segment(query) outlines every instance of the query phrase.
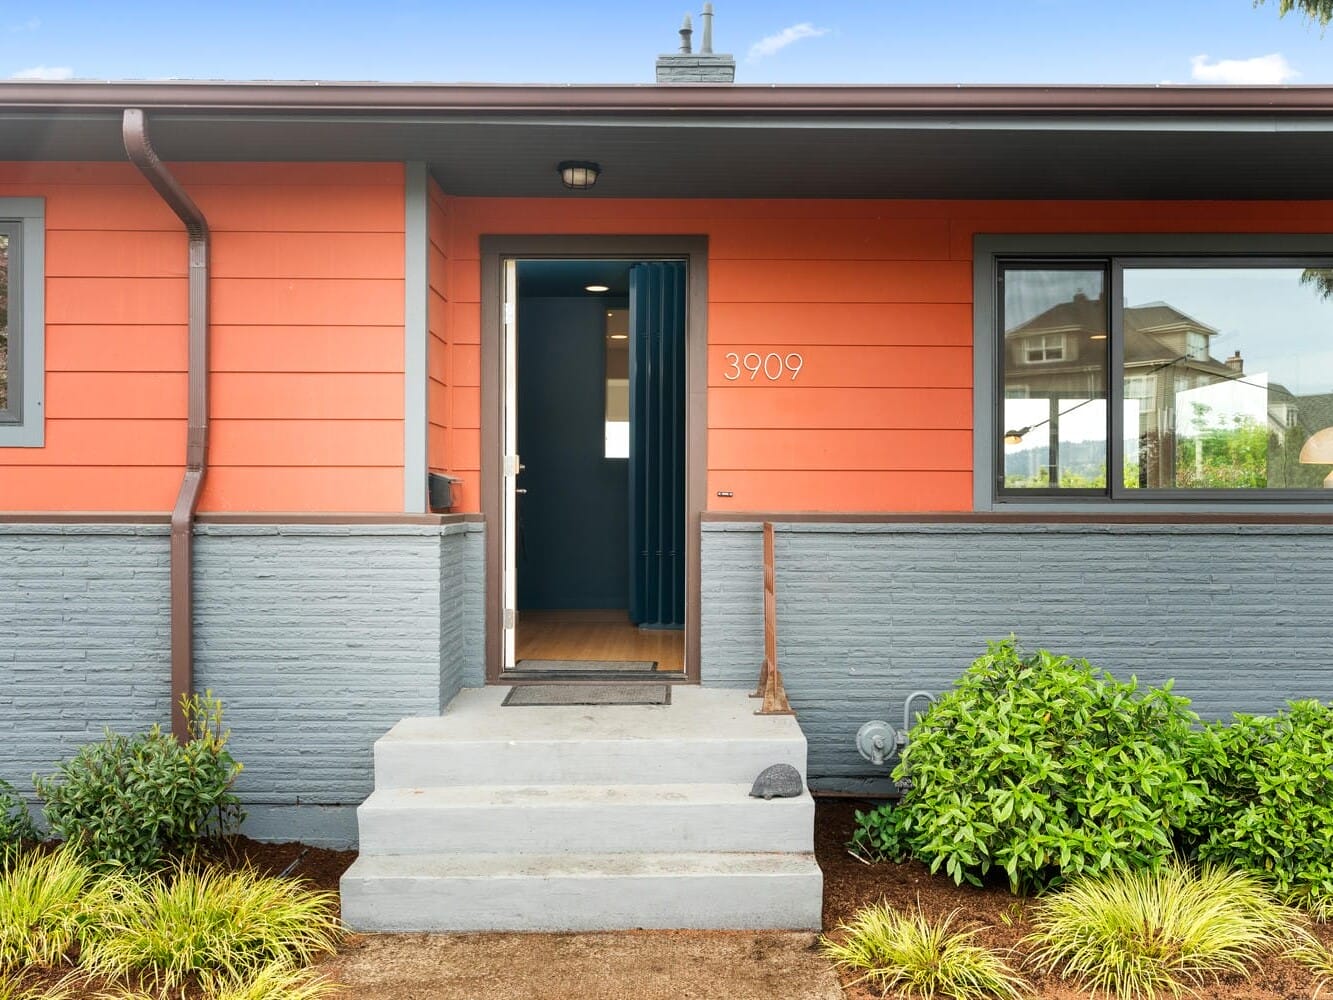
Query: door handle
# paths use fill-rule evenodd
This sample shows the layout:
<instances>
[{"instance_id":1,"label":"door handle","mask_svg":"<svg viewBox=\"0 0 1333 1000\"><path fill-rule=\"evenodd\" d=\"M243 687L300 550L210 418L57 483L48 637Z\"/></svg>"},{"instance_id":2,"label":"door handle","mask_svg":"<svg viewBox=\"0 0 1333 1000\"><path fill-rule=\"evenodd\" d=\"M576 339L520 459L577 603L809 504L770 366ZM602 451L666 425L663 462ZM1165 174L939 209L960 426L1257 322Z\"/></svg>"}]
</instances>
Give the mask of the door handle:
<instances>
[{"instance_id":1,"label":"door handle","mask_svg":"<svg viewBox=\"0 0 1333 1000\"><path fill-rule=\"evenodd\" d=\"M526 488L516 488L515 491L516 495L526 495L528 491Z\"/></svg>"}]
</instances>

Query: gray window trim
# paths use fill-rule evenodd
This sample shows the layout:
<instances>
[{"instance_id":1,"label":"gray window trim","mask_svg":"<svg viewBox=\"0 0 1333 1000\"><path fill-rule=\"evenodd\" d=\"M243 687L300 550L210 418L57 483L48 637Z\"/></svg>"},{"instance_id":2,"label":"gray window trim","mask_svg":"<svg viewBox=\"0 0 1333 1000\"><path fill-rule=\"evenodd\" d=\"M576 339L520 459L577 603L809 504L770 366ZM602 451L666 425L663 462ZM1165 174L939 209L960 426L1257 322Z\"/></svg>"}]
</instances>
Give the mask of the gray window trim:
<instances>
[{"instance_id":1,"label":"gray window trim","mask_svg":"<svg viewBox=\"0 0 1333 1000\"><path fill-rule=\"evenodd\" d=\"M44 443L45 327L44 314L45 254L44 234L45 204L42 198L0 198L0 223L4 223L12 239L10 257L10 387L13 404L0 414L0 447L42 447Z\"/></svg>"},{"instance_id":2,"label":"gray window trim","mask_svg":"<svg viewBox=\"0 0 1333 1000\"><path fill-rule=\"evenodd\" d=\"M999 391L998 353L994 330L999 307L996 296L999 259L1029 256L1068 260L1081 257L1132 258L1131 264L1155 263L1154 258L1170 257L1170 264L1192 262L1221 267L1281 263L1283 258L1333 257L1333 234L987 234L974 237L973 384L974 409L973 502L976 511L1049 512L1185 512L1254 513L1263 511L1329 513L1333 498L1306 493L1277 497L1251 498L1238 491L1218 491L1202 497L1167 497L1155 490L1152 496L1103 496L1049 495L1017 498L1000 497L996 482ZM1111 301L1121 294L1123 260L1111 262ZM1119 310L1111 310L1113 351L1123 342ZM1113 439L1109 459L1115 462L1117 448ZM1112 366L1122 359L1113 355Z\"/></svg>"}]
</instances>

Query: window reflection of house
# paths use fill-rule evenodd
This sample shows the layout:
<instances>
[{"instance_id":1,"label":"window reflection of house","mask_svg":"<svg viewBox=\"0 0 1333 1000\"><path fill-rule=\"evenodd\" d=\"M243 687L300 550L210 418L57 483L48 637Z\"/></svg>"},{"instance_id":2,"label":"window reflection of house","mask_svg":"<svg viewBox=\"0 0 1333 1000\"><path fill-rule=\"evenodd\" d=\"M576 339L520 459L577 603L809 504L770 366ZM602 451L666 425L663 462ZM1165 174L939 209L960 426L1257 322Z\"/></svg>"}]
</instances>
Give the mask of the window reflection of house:
<instances>
[{"instance_id":1,"label":"window reflection of house","mask_svg":"<svg viewBox=\"0 0 1333 1000\"><path fill-rule=\"evenodd\" d=\"M1123 382L1126 486L1143 488L1307 485L1291 450L1323 427L1333 425L1333 394L1299 397L1263 372L1247 372L1239 348L1222 361L1213 355L1213 342L1219 331L1164 301L1123 307ZM1006 398L1050 399L1051 449L1056 448L1059 418L1084 404L1107 397L1109 311L1103 298L1076 293L1071 298L1006 331ZM1253 458L1230 469L1204 468L1204 441L1209 435L1256 436ZM1058 474L1062 458L1051 455L1051 482ZM1015 466L1030 465L1035 456L1012 456Z\"/></svg>"}]
</instances>

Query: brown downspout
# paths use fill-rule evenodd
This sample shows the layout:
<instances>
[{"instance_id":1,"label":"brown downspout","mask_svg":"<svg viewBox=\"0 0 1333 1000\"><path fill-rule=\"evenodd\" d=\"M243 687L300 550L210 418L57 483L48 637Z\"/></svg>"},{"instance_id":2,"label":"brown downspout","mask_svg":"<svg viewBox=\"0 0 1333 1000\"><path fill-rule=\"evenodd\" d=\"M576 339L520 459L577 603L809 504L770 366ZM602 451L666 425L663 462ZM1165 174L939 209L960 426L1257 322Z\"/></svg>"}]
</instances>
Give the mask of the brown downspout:
<instances>
[{"instance_id":1,"label":"brown downspout","mask_svg":"<svg viewBox=\"0 0 1333 1000\"><path fill-rule=\"evenodd\" d=\"M193 523L207 469L208 407L208 329L209 227L202 212L160 160L151 146L144 111L132 108L124 110L122 133L127 155L183 223L189 238L188 303L188 428L186 464L183 480L171 517L170 548L170 598L172 733L182 743L190 738L181 700L193 691L192 622L192 562Z\"/></svg>"}]
</instances>

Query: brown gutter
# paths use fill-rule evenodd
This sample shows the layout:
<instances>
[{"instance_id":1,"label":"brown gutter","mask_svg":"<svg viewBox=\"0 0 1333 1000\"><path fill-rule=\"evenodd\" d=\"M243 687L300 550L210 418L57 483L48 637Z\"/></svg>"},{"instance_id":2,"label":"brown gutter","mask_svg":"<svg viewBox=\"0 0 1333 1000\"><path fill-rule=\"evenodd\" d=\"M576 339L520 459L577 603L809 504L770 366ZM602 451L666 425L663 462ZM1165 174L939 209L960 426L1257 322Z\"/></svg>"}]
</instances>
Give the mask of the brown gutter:
<instances>
[{"instance_id":1,"label":"brown gutter","mask_svg":"<svg viewBox=\"0 0 1333 1000\"><path fill-rule=\"evenodd\" d=\"M689 84L661 85L541 85L369 84L294 82L244 82L98 83L76 82L0 83L0 108L60 111L118 111L128 105L160 111L189 112L335 112L389 114L467 113L644 114L700 113L725 114L996 114L1077 115L1082 113L1135 115L1306 114L1326 115L1333 111L1333 86L1232 86L1016 85L917 86L909 85L811 85L777 86Z\"/></svg>"},{"instance_id":2,"label":"brown gutter","mask_svg":"<svg viewBox=\"0 0 1333 1000\"><path fill-rule=\"evenodd\" d=\"M156 155L149 139L145 114L142 109L128 108L123 112L122 131L126 154L183 223L189 238L188 371L188 429L185 473L171 517L170 547L172 732L182 743L190 737L181 700L193 692L192 626L192 559L193 521L207 469L208 407L208 317L209 227L203 214Z\"/></svg>"}]
</instances>

